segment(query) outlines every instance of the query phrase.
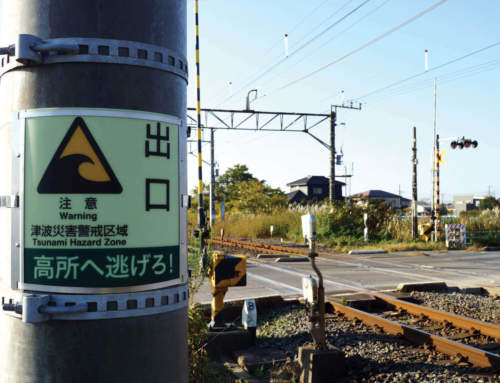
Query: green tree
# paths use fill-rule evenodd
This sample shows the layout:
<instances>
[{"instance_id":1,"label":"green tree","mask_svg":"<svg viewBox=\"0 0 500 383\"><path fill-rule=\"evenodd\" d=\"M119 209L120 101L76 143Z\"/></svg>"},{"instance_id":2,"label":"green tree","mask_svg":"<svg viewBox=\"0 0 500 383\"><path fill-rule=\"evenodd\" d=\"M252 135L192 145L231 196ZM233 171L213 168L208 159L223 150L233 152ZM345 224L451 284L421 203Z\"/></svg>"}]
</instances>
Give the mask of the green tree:
<instances>
[{"instance_id":1,"label":"green tree","mask_svg":"<svg viewBox=\"0 0 500 383\"><path fill-rule=\"evenodd\" d=\"M480 201L479 208L480 210L493 209L497 207L500 207L500 204L495 197L491 196L488 196L486 197Z\"/></svg>"},{"instance_id":2,"label":"green tree","mask_svg":"<svg viewBox=\"0 0 500 383\"><path fill-rule=\"evenodd\" d=\"M229 207L233 207L240 211L254 213L269 213L277 209L284 208L287 204L288 200L285 194L279 188L275 189L266 184L265 181L254 179L237 184L237 194L239 198L229 202Z\"/></svg>"},{"instance_id":3,"label":"green tree","mask_svg":"<svg viewBox=\"0 0 500 383\"><path fill-rule=\"evenodd\" d=\"M215 189L214 187L215 195L215 199L218 201L223 201L221 200L230 201L235 200L239 198L239 190L238 185L244 182L246 182L257 179L249 172L247 165L237 164L231 168L227 169L225 173L216 180Z\"/></svg>"},{"instance_id":4,"label":"green tree","mask_svg":"<svg viewBox=\"0 0 500 383\"><path fill-rule=\"evenodd\" d=\"M229 211L233 209L244 212L255 213L268 213L287 206L288 200L285 193L278 188L273 188L267 184L264 180L260 180L253 176L246 165L237 164L234 167L227 169L225 173L216 180L214 187L214 198L219 207L221 201L225 201L226 209ZM203 184L203 197L205 209L208 211L209 196L209 185ZM198 191L196 186L191 192L193 196L191 206L194 212L198 206Z\"/></svg>"}]
</instances>

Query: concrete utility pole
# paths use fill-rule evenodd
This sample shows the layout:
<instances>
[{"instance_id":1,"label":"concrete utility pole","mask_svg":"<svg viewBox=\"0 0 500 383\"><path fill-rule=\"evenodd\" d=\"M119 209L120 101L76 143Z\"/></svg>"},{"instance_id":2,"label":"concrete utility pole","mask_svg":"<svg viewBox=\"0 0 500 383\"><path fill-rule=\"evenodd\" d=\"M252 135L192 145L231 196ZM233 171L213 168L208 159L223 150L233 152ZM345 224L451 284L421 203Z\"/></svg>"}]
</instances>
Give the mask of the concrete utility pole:
<instances>
[{"instance_id":1,"label":"concrete utility pole","mask_svg":"<svg viewBox=\"0 0 500 383\"><path fill-rule=\"evenodd\" d=\"M432 217L434 225L436 224L435 220L436 212L435 195L436 175L436 153L435 155L436 147L436 138L437 130L436 126L437 122L437 79L434 79L434 111L433 134L433 151L432 160L433 164L432 173L432 192L431 207ZM435 235L433 240L436 240Z\"/></svg>"},{"instance_id":2,"label":"concrete utility pole","mask_svg":"<svg viewBox=\"0 0 500 383\"><path fill-rule=\"evenodd\" d=\"M336 155L335 146L335 132L337 112L336 107L331 111L330 126L330 169L329 192L329 198L330 202L336 201L335 184L335 153Z\"/></svg>"},{"instance_id":3,"label":"concrete utility pole","mask_svg":"<svg viewBox=\"0 0 500 383\"><path fill-rule=\"evenodd\" d=\"M361 110L361 103L357 106L353 106L353 103L351 101L350 105L331 105L330 120L330 148L329 146L330 154L330 170L329 193L329 199L332 203L332 201L337 200L335 184L335 165L336 161L335 138L335 133L337 114L337 109L348 109Z\"/></svg>"},{"instance_id":4,"label":"concrete utility pole","mask_svg":"<svg viewBox=\"0 0 500 383\"><path fill-rule=\"evenodd\" d=\"M215 169L214 136L214 129L210 129L210 142L211 156L210 165L211 169L210 178L210 207L209 205L210 213L210 228L212 228L214 223L215 208L214 203L215 173Z\"/></svg>"},{"instance_id":5,"label":"concrete utility pole","mask_svg":"<svg viewBox=\"0 0 500 383\"><path fill-rule=\"evenodd\" d=\"M413 149L412 147L413 155L412 162L413 166L412 187L412 238L416 239L418 235L418 216L417 203L418 199L417 192L417 166L418 162L417 157L417 148L416 131L416 127L413 127Z\"/></svg>"},{"instance_id":6,"label":"concrete utility pole","mask_svg":"<svg viewBox=\"0 0 500 383\"><path fill-rule=\"evenodd\" d=\"M188 300L186 230L187 200L186 163L186 2L175 0L75 0L71 1L18 0L2 2L0 45L10 47L0 58L0 196L11 203L0 207L0 340L0 382L55 382L186 383L188 379L187 354L187 306Z\"/></svg>"}]
</instances>

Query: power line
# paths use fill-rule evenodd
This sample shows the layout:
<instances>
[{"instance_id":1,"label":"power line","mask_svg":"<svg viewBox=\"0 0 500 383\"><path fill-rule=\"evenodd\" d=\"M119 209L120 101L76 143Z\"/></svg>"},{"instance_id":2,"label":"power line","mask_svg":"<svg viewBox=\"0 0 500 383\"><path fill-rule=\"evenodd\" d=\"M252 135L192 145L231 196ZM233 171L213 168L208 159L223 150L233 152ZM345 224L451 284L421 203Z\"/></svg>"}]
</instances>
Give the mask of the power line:
<instances>
[{"instance_id":1,"label":"power line","mask_svg":"<svg viewBox=\"0 0 500 383\"><path fill-rule=\"evenodd\" d=\"M380 4L369 12L364 15L345 29L340 32L330 39L325 42L321 45L315 49L318 50L324 47L330 43L335 40L358 24L365 19L370 16L384 6L391 0L385 0ZM287 74L292 69L309 57L311 57L306 55L297 61L291 66L288 69L283 75Z\"/></svg>"},{"instance_id":2,"label":"power line","mask_svg":"<svg viewBox=\"0 0 500 383\"><path fill-rule=\"evenodd\" d=\"M362 96L352 99L357 100L364 99L372 95L383 91L418 77L452 64L474 55L480 53L497 46L500 45L500 41L497 42L482 48L476 50L461 56L439 65L431 68L427 71L420 72L416 74L401 80L399 80L388 85L370 92Z\"/></svg>"},{"instance_id":3,"label":"power line","mask_svg":"<svg viewBox=\"0 0 500 383\"><path fill-rule=\"evenodd\" d=\"M465 78L471 77L489 71L497 69L500 65L500 59L496 59L477 65L462 69L452 73L443 75L438 77L441 85ZM381 101L391 97L403 95L415 92L429 87L433 81L433 79L426 79L418 83L393 89L388 93L382 95L374 100L370 103Z\"/></svg>"},{"instance_id":4,"label":"power line","mask_svg":"<svg viewBox=\"0 0 500 383\"><path fill-rule=\"evenodd\" d=\"M344 3L332 13L328 16L322 21L314 27L307 33L300 37L297 42L298 44L302 42L327 22L331 21L333 17L334 17L341 12L355 0L348 0Z\"/></svg>"},{"instance_id":5,"label":"power line","mask_svg":"<svg viewBox=\"0 0 500 383\"><path fill-rule=\"evenodd\" d=\"M311 16L320 8L324 5L330 0L325 0L316 7L309 13L305 16L289 30L288 34L290 34L296 30L301 24Z\"/></svg>"},{"instance_id":6,"label":"power line","mask_svg":"<svg viewBox=\"0 0 500 383\"><path fill-rule=\"evenodd\" d=\"M272 92L272 93L283 90L318 73L337 63L342 61L347 58L355 54L381 40L407 25L411 23L424 15L429 12L433 10L448 0L441 0L436 3L422 11L417 14L404 22L394 27L382 34L353 50L329 63L301 77L286 84Z\"/></svg>"},{"instance_id":7,"label":"power line","mask_svg":"<svg viewBox=\"0 0 500 383\"><path fill-rule=\"evenodd\" d=\"M311 16L320 8L324 5L331 0L324 0L310 12L305 16L290 29L287 33L289 35L293 33L301 24ZM281 38L275 42L261 57L263 58L268 56L278 45L282 43L283 39ZM256 70L258 71L253 72L251 76L247 78L252 78L253 76L261 71L261 69Z\"/></svg>"},{"instance_id":8,"label":"power line","mask_svg":"<svg viewBox=\"0 0 500 383\"><path fill-rule=\"evenodd\" d=\"M361 8L371 0L365 0L365 1L331 24L326 28L304 43L298 48L291 52L288 57L284 57L277 62L271 66L258 76L250 81L240 88L230 96L225 99L221 104L223 104L228 101L232 98L237 94L246 89L251 85L266 75L284 62L291 57L303 49L324 34ZM447 0L440 0L445 1Z\"/></svg>"}]
</instances>

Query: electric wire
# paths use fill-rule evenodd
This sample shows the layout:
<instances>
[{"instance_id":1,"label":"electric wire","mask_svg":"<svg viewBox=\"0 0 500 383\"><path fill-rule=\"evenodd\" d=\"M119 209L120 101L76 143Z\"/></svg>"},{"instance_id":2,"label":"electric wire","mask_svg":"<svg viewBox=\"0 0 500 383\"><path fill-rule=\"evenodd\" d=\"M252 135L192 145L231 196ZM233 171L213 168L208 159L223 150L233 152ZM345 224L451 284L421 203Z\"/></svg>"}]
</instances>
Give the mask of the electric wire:
<instances>
[{"instance_id":1,"label":"electric wire","mask_svg":"<svg viewBox=\"0 0 500 383\"><path fill-rule=\"evenodd\" d=\"M433 83L433 79L428 79L412 85L404 86L397 88L389 93L380 95L379 97L369 103L379 102L380 100L384 100L391 97L409 94L429 87ZM484 73L490 71L497 69L500 65L499 60L493 60L498 62L491 64L484 68L479 68L464 73L460 73L450 78L445 75L436 77L440 80L441 85L445 84Z\"/></svg>"},{"instance_id":2,"label":"electric wire","mask_svg":"<svg viewBox=\"0 0 500 383\"><path fill-rule=\"evenodd\" d=\"M274 64L272 65L257 77L248 82L231 95L224 100L221 104L224 104L242 91L246 89L252 84L259 80L272 71L288 59L306 47L318 38L323 35L337 25L343 21L369 2L370 0L364 0L362 3L337 20L326 28L301 45L296 49L290 53L288 57L284 57ZM446 0L440 0L443 1L448 1Z\"/></svg>"},{"instance_id":3,"label":"electric wire","mask_svg":"<svg viewBox=\"0 0 500 383\"><path fill-rule=\"evenodd\" d=\"M494 43L479 49L473 51L444 63L437 66L431 68L427 71L420 72L416 74L390 84L365 94L359 97L353 98L353 100L358 100L365 99L377 93L381 92L398 85L424 75L430 72L435 71L444 67L455 63L464 59L485 51L500 45L500 41Z\"/></svg>"},{"instance_id":4,"label":"electric wire","mask_svg":"<svg viewBox=\"0 0 500 383\"><path fill-rule=\"evenodd\" d=\"M340 32L330 39L318 46L315 50L318 51L337 39L350 30L365 19L373 14L392 0L386 0L364 15L357 20L348 27ZM289 67L281 76L282 77L286 75L294 68L301 63L306 59L311 56L305 55Z\"/></svg>"},{"instance_id":5,"label":"electric wire","mask_svg":"<svg viewBox=\"0 0 500 383\"><path fill-rule=\"evenodd\" d=\"M336 64L357 53L379 41L387 37L393 33L409 24L423 16L436 8L444 3L449 0L439 0L439 1L408 19L402 23L392 28L380 35L370 40L364 44L323 66L286 84L267 94L266 96L269 96L269 94L278 92L283 90L304 80L309 78L326 69Z\"/></svg>"},{"instance_id":6,"label":"electric wire","mask_svg":"<svg viewBox=\"0 0 500 383\"><path fill-rule=\"evenodd\" d=\"M494 70L500 67L500 59L496 59L477 65L472 66L449 74L445 74L437 77L441 86L446 85L452 82L477 75ZM370 102L371 104L380 102L395 96L400 96L416 92L430 87L433 83L433 79L427 79L411 85L402 86L382 95Z\"/></svg>"},{"instance_id":7,"label":"electric wire","mask_svg":"<svg viewBox=\"0 0 500 383\"><path fill-rule=\"evenodd\" d=\"M310 17L319 9L326 4L326 3L331 0L323 0L319 5L315 7L312 11L307 14L288 31L287 33L289 36L304 22ZM278 40L273 44L271 46L261 57L261 59L267 57L270 53L274 51L276 47L282 43L283 39L281 38ZM249 76L246 78L252 78L262 70L266 68L260 67L259 69L255 71Z\"/></svg>"}]
</instances>

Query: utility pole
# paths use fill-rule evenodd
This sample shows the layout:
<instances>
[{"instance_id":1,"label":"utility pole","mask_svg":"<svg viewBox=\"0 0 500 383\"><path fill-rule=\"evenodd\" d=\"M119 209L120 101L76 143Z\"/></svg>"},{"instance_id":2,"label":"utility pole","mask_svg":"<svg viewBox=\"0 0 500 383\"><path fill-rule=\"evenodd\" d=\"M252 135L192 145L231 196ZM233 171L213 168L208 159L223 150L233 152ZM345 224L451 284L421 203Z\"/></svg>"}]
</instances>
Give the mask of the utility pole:
<instances>
[{"instance_id":1,"label":"utility pole","mask_svg":"<svg viewBox=\"0 0 500 383\"><path fill-rule=\"evenodd\" d=\"M330 202L336 201L335 184L335 131L336 123L337 109L336 107L331 111L330 124L330 169L329 192L329 198Z\"/></svg>"},{"instance_id":2,"label":"utility pole","mask_svg":"<svg viewBox=\"0 0 500 383\"><path fill-rule=\"evenodd\" d=\"M214 222L214 218L215 208L214 204L215 172L215 164L214 141L214 130L213 127L210 131L210 135L211 139L210 140L211 153L210 168L211 166L210 187L210 228L212 229Z\"/></svg>"},{"instance_id":3,"label":"utility pole","mask_svg":"<svg viewBox=\"0 0 500 383\"><path fill-rule=\"evenodd\" d=\"M330 148L329 146L330 154L330 169L329 192L329 198L330 202L337 200L335 184L335 165L336 161L335 138L335 132L337 116L337 109L346 109L361 110L361 103L357 106L353 106L352 101L349 106L344 104L340 105L331 105L330 120Z\"/></svg>"},{"instance_id":4,"label":"utility pole","mask_svg":"<svg viewBox=\"0 0 500 383\"><path fill-rule=\"evenodd\" d=\"M399 209L401 209L401 186L402 185L398 184L398 195L399 205Z\"/></svg>"},{"instance_id":5,"label":"utility pole","mask_svg":"<svg viewBox=\"0 0 500 383\"><path fill-rule=\"evenodd\" d=\"M437 131L436 127L437 119L437 79L434 79L434 112L433 135L433 151L432 160L433 164L432 173L432 195L431 206L432 218L435 226L436 207L435 200L435 195L436 173L436 162L435 164L436 156L435 154L436 150L436 137ZM434 240L436 239L434 236Z\"/></svg>"},{"instance_id":6,"label":"utility pole","mask_svg":"<svg viewBox=\"0 0 500 383\"><path fill-rule=\"evenodd\" d=\"M417 166L418 162L417 157L417 148L416 131L416 127L413 127L413 149L412 147L413 155L412 162L413 166L412 185L412 238L416 240L418 233L418 216L417 203L418 199L417 192Z\"/></svg>"},{"instance_id":7,"label":"utility pole","mask_svg":"<svg viewBox=\"0 0 500 383\"><path fill-rule=\"evenodd\" d=\"M0 87L0 178L0 205L0 298L0 382L53 382L188 383L187 319L188 290L187 281L187 205L186 100L187 78L186 41L186 2L174 0L69 1L20 0L1 2L2 42L13 49L1 50Z\"/></svg>"}]
</instances>

